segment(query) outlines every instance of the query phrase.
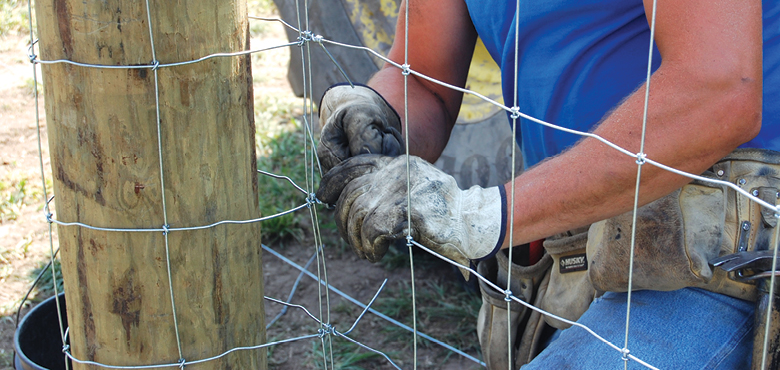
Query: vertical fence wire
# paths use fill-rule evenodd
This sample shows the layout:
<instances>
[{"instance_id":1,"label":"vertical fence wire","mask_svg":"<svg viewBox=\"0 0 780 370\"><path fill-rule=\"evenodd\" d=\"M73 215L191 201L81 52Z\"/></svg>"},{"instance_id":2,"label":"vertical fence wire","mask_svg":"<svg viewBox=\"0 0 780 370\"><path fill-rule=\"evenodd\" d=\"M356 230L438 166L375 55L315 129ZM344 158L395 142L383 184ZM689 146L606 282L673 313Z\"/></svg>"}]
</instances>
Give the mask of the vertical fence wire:
<instances>
[{"instance_id":1,"label":"vertical fence wire","mask_svg":"<svg viewBox=\"0 0 780 370\"><path fill-rule=\"evenodd\" d=\"M319 317L324 362L327 370L329 360L331 367L335 367L333 355L329 291L322 292L322 285L328 286L327 271L322 239L313 194L315 183L315 167L319 168L311 124L313 120L312 74L310 42L303 42L299 45L306 44L306 53L301 49L302 70L304 85L303 134L306 189L310 215L315 229L315 245L318 263L317 277L318 281ZM656 8L657 1L653 0L652 15L642 128L639 154L632 155L637 159L637 179L634 197L633 219L626 308L625 341L622 349L624 365L627 369L629 359L635 359L641 364L652 367L630 355L628 350L632 281L638 199L642 165L648 163L664 168L659 164L647 158L644 149L648 107ZM406 237L410 255L413 328L413 367L417 369L417 320L413 253L412 246L418 244L412 239L411 206L411 176L409 144L408 80L410 74L418 75L410 69L408 56L409 38L409 1L405 1L405 16L404 63L401 67L404 83L404 128L407 168L407 218L408 228ZM170 298L180 364L184 364L182 346L177 322L168 243L168 226L165 196L158 76L159 62L156 57L149 2L145 0L153 61L152 69L154 73L157 135L164 226L163 227ZM36 126L38 133L38 147L44 199L48 199L46 187L39 120L36 63L33 62L33 72ZM308 0L304 0L305 28L301 19L300 0L296 0L299 38L311 40L311 35L304 34L309 30ZM515 80L513 107L508 109L512 114L512 136L516 138L518 118L523 117L519 110L517 78ZM512 183L511 190L509 233L509 262L512 263L515 189ZM55 297L57 274L53 262L54 258L51 213L47 202L45 206L48 221L51 267L55 285ZM765 329L762 368L766 367L767 345L771 316L772 299L770 299L767 323ZM518 299L510 294L512 268L509 267L505 293L507 301L507 319L509 323L510 300ZM31 61L35 60L34 51L35 39L32 23L32 11L31 2L27 2L30 25ZM65 346L67 334L57 300L58 316L60 320L60 335ZM516 153L513 145L511 156L511 179L515 178ZM518 30L516 25L515 44L515 77L518 69ZM770 297L774 291L776 275L772 272L770 280ZM775 247L772 271L777 269L777 247ZM519 20L520 0L516 1L515 17ZM507 350L511 368L512 349L510 344ZM507 328L508 343L511 343L511 328ZM762 201L748 195L750 199L766 206ZM327 337L329 351L326 351L325 337ZM694 179L694 175L684 174Z\"/></svg>"},{"instance_id":2,"label":"vertical fence wire","mask_svg":"<svg viewBox=\"0 0 780 370\"><path fill-rule=\"evenodd\" d=\"M167 216L167 209L165 199L165 187L163 165L160 102L158 68L159 64L156 54L149 1L145 0L145 4L148 23L153 64L156 66L153 69L155 94L156 122L158 153L160 175L161 195L162 208L164 224L163 227L164 231L163 234L165 250L165 257L169 292L171 301L172 317L174 328L177 348L180 362L184 361L177 316L176 304L175 304L170 257L169 241L167 229L169 226Z\"/></svg>"},{"instance_id":3,"label":"vertical fence wire","mask_svg":"<svg viewBox=\"0 0 780 370\"><path fill-rule=\"evenodd\" d=\"M57 279L58 275L55 263L55 254L53 243L53 231L48 200L48 193L46 185L46 177L44 168L39 108L39 103L37 67L35 63L31 63L33 72L33 80L34 112L39 162L43 193L43 198L45 202L44 211L47 216L47 231L49 242L49 267L52 274L53 289L54 293L56 310L61 342L64 349L66 345L66 329L64 326L63 318L57 283ZM36 58L35 51L35 42L34 30L32 22L32 0L29 0L27 4L28 10L28 17L30 37L30 55L31 61ZM63 354L63 360L65 363L65 370L69 370L69 364L67 360L67 356Z\"/></svg>"},{"instance_id":4,"label":"vertical fence wire","mask_svg":"<svg viewBox=\"0 0 780 370\"><path fill-rule=\"evenodd\" d=\"M645 145L649 98L652 69L652 61L654 42L656 19L657 0L653 0L652 8L648 54L647 70L645 82L645 92L644 96L640 147L637 157L637 171L632 213L632 224L630 246L628 281L626 300L626 307L625 330L623 353L624 369L628 370L628 359L627 355L630 351L628 347L629 339L630 318L633 286L633 273L636 241L637 219L639 197L641 178L645 155L644 149Z\"/></svg>"},{"instance_id":5,"label":"vertical fence wire","mask_svg":"<svg viewBox=\"0 0 780 370\"><path fill-rule=\"evenodd\" d=\"M505 297L507 312L506 316L507 324L507 353L508 369L513 368L513 349L511 317L511 288L514 245L515 201L515 197L516 193L514 181L516 176L516 145L511 145L511 154L510 199L507 205L509 214L508 238L509 242L508 255L506 289L504 293ZM519 32L520 0L516 0L515 7L514 61L513 66L514 70L513 93L513 104L512 108L513 112L511 116L512 142L516 141L517 133L518 117L514 112L519 110L519 98L518 93L519 85L517 75L519 67ZM532 297L524 297L530 301ZM520 337L519 328L516 328Z\"/></svg>"},{"instance_id":6,"label":"vertical fence wire","mask_svg":"<svg viewBox=\"0 0 780 370\"><path fill-rule=\"evenodd\" d=\"M410 73L409 56L409 4L411 0L404 1L404 62L402 71L403 81L404 126L405 144L406 174L406 181L407 233L406 237L410 268L410 284L412 300L413 344L413 369L417 369L418 352L417 341L418 332L417 327L417 306L414 267L414 254L412 242L413 238L411 234L413 226L411 218L412 209L411 188L411 174L409 144L409 127L411 124L409 117L408 100L408 81Z\"/></svg>"}]
</instances>

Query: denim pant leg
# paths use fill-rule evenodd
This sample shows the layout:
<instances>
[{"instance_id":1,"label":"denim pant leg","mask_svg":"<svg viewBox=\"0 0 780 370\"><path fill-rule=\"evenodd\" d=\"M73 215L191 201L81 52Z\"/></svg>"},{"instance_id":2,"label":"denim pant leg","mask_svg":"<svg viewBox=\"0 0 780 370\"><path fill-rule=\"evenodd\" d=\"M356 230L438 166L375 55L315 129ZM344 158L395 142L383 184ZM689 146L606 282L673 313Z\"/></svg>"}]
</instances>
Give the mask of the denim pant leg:
<instances>
[{"instance_id":1,"label":"denim pant leg","mask_svg":"<svg viewBox=\"0 0 780 370\"><path fill-rule=\"evenodd\" d=\"M695 288L687 288L671 292L643 291L633 292L632 297L628 347L631 354L659 369L750 369L752 350L753 303ZM624 369L623 355L577 326L565 330L533 361L522 370L544 369ZM626 293L609 293L594 301L578 322L588 327L620 348L624 347L626 317ZM644 369L645 367L635 361L629 361L628 369Z\"/></svg>"}]
</instances>

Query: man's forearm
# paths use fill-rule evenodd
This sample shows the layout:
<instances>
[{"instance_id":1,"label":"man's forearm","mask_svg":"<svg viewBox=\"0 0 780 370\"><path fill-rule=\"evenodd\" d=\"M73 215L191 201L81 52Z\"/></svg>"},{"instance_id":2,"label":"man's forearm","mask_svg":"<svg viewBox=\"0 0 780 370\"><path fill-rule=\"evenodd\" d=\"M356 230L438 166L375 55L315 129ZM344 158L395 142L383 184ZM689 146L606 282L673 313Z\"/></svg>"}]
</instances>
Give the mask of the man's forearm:
<instances>
[{"instance_id":1,"label":"man's forearm","mask_svg":"<svg viewBox=\"0 0 780 370\"><path fill-rule=\"evenodd\" d=\"M410 154L421 157L432 163L438 159L446 145L456 118L452 116L443 101L423 84L415 76L409 76L407 88L408 94L406 101L408 112L404 110L405 103L403 77L398 69L394 67L387 67L379 71L369 82L369 85L378 91L396 110L401 118L404 131L407 126L407 112L409 121L409 148Z\"/></svg>"},{"instance_id":2,"label":"man's forearm","mask_svg":"<svg viewBox=\"0 0 780 370\"><path fill-rule=\"evenodd\" d=\"M754 74L719 80L697 80L686 71L677 69L672 64L671 68L661 68L652 77L644 153L655 161L694 174L701 173L738 146L756 135L760 126L761 98L761 79ZM621 214L633 208L637 171L636 160L592 138L582 140L566 152L536 166L506 185L507 196L511 198L511 185L515 187L514 245L525 243ZM642 86L600 124L595 133L636 154L640 149L644 95ZM642 167L639 206L666 195L691 180L645 163ZM511 243L507 236L504 247Z\"/></svg>"}]
</instances>

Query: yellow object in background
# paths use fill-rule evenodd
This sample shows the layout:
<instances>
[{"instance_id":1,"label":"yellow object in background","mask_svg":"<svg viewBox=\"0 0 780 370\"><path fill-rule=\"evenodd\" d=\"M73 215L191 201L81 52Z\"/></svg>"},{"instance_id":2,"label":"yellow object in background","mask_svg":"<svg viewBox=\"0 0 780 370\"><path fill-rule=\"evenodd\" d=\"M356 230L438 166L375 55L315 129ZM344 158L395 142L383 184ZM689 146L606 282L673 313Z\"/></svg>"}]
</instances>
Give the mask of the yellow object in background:
<instances>
[{"instance_id":1,"label":"yellow object in background","mask_svg":"<svg viewBox=\"0 0 780 370\"><path fill-rule=\"evenodd\" d=\"M349 17L363 45L386 56L394 40L394 33L400 1L392 0L367 1L362 0L344 0ZM479 93L502 104L503 100L500 82L500 70L489 54L481 40L478 40L471 63L466 88ZM457 123L462 124L478 123L496 114L501 109L475 96L466 94L463 101ZM373 59L380 69L384 62L377 58Z\"/></svg>"}]
</instances>

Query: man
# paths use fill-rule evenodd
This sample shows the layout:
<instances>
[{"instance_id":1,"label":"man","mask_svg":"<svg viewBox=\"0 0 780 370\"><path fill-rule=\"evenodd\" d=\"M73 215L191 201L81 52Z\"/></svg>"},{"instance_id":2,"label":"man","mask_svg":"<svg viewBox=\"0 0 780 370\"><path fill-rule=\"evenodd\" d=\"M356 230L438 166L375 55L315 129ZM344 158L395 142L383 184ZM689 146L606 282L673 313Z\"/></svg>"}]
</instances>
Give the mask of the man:
<instances>
[{"instance_id":1,"label":"man","mask_svg":"<svg viewBox=\"0 0 780 370\"><path fill-rule=\"evenodd\" d=\"M325 176L318 198L337 203L337 217L342 235L361 256L377 262L392 241L406 236L406 159L392 159L402 151L401 120L408 120L410 154L411 158L411 232L415 240L461 263L493 256L499 248L528 243L623 214L633 207L638 162L599 141L554 130L524 119L518 120L519 136L527 171L501 188L459 190L451 179L425 163L436 161L446 144L461 103L462 93L412 75L408 77L408 118L392 111L404 108L404 77L397 68L387 65L368 82L372 88L337 86L326 92L320 107L324 123L319 156L326 168L337 166ZM418 0L409 2L409 44L405 46L404 5L389 58L402 65L408 46L408 64L412 70L456 86L465 85L470 59L478 34L501 68L505 103L533 117L574 130L590 131L634 153L640 152L652 0L521 1L517 18L514 1L456 0ZM780 150L777 121L780 116L780 5L775 1L737 0L693 1L658 0L654 45L644 153L657 162L698 175L739 147ZM629 341L631 353L659 368L746 368L750 361L753 302L691 287L669 291L641 290L632 296L631 333L640 339ZM565 330L527 368L532 369L574 368L595 369L618 365L621 355L577 327ZM621 346L625 332L625 294L608 292L594 302L579 321ZM648 165L642 167L639 204L644 205L684 187L691 179ZM509 225L509 205L514 208L514 223Z\"/></svg>"}]
</instances>

